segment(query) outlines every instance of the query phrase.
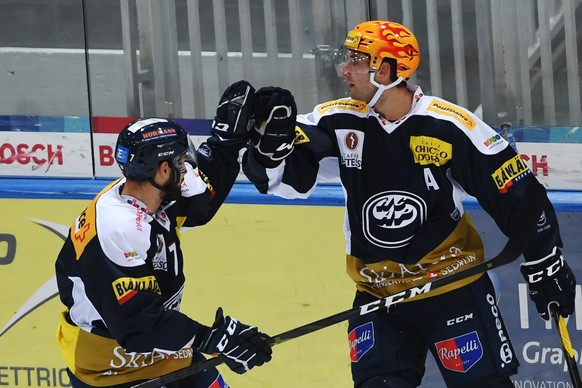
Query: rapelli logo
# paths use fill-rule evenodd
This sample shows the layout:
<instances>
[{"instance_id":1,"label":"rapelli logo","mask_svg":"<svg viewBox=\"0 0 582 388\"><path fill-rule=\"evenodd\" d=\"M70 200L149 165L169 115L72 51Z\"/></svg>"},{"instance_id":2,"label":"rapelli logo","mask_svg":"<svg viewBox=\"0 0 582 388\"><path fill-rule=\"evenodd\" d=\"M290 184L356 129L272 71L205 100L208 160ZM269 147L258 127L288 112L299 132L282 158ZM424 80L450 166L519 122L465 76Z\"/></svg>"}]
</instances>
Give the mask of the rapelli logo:
<instances>
[{"instance_id":1,"label":"rapelli logo","mask_svg":"<svg viewBox=\"0 0 582 388\"><path fill-rule=\"evenodd\" d=\"M474 331L460 336L437 342L434 344L436 348L439 360L446 369L456 372L465 373L475 365L483 357L483 348L478 333Z\"/></svg>"},{"instance_id":2,"label":"rapelli logo","mask_svg":"<svg viewBox=\"0 0 582 388\"><path fill-rule=\"evenodd\" d=\"M146 292L155 293L161 295L161 290L155 276L147 276L145 277L137 278L123 277L115 280L112 284L116 297L120 305L125 303L139 292Z\"/></svg>"},{"instance_id":3,"label":"rapelli logo","mask_svg":"<svg viewBox=\"0 0 582 388\"><path fill-rule=\"evenodd\" d=\"M524 161L519 157L521 156L517 155L506 162L491 175L498 189L502 193L506 193L513 184L516 181L531 173Z\"/></svg>"},{"instance_id":4,"label":"rapelli logo","mask_svg":"<svg viewBox=\"0 0 582 388\"><path fill-rule=\"evenodd\" d=\"M358 362L369 350L373 348L375 342L374 329L373 322L369 322L355 328L349 332L348 337L349 346L350 350L350 358L352 362Z\"/></svg>"},{"instance_id":5,"label":"rapelli logo","mask_svg":"<svg viewBox=\"0 0 582 388\"><path fill-rule=\"evenodd\" d=\"M409 145L413 155L415 163L423 165L433 164L437 166L442 166L452 159L452 145L436 138L425 136L411 136Z\"/></svg>"}]
</instances>

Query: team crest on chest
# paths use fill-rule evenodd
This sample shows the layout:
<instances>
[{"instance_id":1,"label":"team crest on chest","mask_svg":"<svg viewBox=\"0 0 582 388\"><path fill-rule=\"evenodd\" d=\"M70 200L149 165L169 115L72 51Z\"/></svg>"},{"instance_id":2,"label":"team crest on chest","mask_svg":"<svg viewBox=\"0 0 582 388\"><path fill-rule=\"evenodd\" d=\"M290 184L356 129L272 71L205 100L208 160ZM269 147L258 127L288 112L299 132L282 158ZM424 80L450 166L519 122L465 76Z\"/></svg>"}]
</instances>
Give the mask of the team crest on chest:
<instances>
[{"instance_id":1,"label":"team crest on chest","mask_svg":"<svg viewBox=\"0 0 582 388\"><path fill-rule=\"evenodd\" d=\"M369 198L363 206L363 221L362 226L364 235L369 242L377 246L384 248L399 248L408 245L420 225L426 220L427 206L422 198L412 193L401 191L385 191L377 194Z\"/></svg>"}]
</instances>

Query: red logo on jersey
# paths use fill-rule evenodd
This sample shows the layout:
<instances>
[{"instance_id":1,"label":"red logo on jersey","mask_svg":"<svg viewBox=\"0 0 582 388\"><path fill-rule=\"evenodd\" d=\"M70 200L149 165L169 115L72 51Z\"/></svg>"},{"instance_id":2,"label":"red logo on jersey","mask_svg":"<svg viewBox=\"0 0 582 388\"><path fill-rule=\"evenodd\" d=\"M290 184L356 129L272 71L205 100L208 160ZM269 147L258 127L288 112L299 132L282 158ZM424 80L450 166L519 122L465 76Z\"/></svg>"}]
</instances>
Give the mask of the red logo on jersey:
<instances>
[{"instance_id":1,"label":"red logo on jersey","mask_svg":"<svg viewBox=\"0 0 582 388\"><path fill-rule=\"evenodd\" d=\"M435 345L440 362L445 368L452 371L465 373L481 359L483 355L483 349L481 345L479 337L476 331L474 331L460 336L435 343Z\"/></svg>"},{"instance_id":2,"label":"red logo on jersey","mask_svg":"<svg viewBox=\"0 0 582 388\"><path fill-rule=\"evenodd\" d=\"M374 327L372 322L369 322L355 328L348 334L348 338L350 351L350 358L352 362L357 362L373 347L375 342L374 331Z\"/></svg>"}]
</instances>

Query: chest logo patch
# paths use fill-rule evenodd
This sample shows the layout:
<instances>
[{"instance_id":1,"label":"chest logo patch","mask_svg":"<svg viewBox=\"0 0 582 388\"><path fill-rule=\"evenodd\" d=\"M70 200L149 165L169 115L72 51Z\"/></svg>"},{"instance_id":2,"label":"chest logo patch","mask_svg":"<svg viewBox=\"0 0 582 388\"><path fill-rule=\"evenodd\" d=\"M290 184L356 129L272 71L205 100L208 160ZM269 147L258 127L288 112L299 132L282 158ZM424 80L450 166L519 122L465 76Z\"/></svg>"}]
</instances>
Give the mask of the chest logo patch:
<instances>
[{"instance_id":1,"label":"chest logo patch","mask_svg":"<svg viewBox=\"0 0 582 388\"><path fill-rule=\"evenodd\" d=\"M152 258L152 262L153 270L167 271L168 269L167 259L165 246L166 246L164 237L162 234L158 234L156 238L157 248L155 256Z\"/></svg>"},{"instance_id":2,"label":"chest logo patch","mask_svg":"<svg viewBox=\"0 0 582 388\"><path fill-rule=\"evenodd\" d=\"M419 226L426 220L427 206L422 198L412 193L399 191L385 191L377 194L368 199L364 205L362 217L363 221L363 233L367 240L373 244L385 248L399 248L407 245L414 235Z\"/></svg>"},{"instance_id":3,"label":"chest logo patch","mask_svg":"<svg viewBox=\"0 0 582 388\"><path fill-rule=\"evenodd\" d=\"M449 143L433 137L423 136L411 136L409 145L414 158L414 162L423 165L433 164L437 166L442 166L452 159L452 145Z\"/></svg>"},{"instance_id":4,"label":"chest logo patch","mask_svg":"<svg viewBox=\"0 0 582 388\"><path fill-rule=\"evenodd\" d=\"M347 168L352 168L361 169L362 165L362 154L364 139L364 132L347 129L340 129L335 131L340 151L340 163Z\"/></svg>"}]
</instances>

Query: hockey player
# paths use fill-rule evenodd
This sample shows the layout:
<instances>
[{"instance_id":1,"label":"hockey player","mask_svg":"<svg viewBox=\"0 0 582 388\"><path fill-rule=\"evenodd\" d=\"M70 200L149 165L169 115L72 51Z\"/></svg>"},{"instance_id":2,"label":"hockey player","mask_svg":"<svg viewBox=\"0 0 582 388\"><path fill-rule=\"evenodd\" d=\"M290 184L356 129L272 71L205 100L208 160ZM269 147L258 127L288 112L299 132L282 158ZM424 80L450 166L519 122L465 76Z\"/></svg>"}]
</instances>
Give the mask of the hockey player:
<instances>
[{"instance_id":1,"label":"hockey player","mask_svg":"<svg viewBox=\"0 0 582 388\"><path fill-rule=\"evenodd\" d=\"M67 309L61 315L57 338L73 387L125 387L181 369L204 359L201 353L216 354L235 372L242 373L271 360L271 349L267 335L222 313L218 308L214 323L209 327L178 311L184 291L184 259L180 247L179 228L204 225L215 215L234 183L240 168L238 160L239 151L248 141L247 122L255 89L243 80L232 85L223 93L212 128L212 136L195 151L185 130L173 121L157 118L140 119L129 124L120 132L116 145L115 156L124 176L103 189L74 222L56 262L56 272L60 298ZM170 384L166 387L220 388L228 386L215 368Z\"/></svg>"},{"instance_id":2,"label":"hockey player","mask_svg":"<svg viewBox=\"0 0 582 388\"><path fill-rule=\"evenodd\" d=\"M367 21L349 31L340 55L339 73L348 84L350 97L320 104L309 114L296 116L296 107L290 91L275 87L261 88L255 95L254 110L255 126L251 133L252 146L243 157L243 171L261 192L288 198L304 198L310 195L319 179L339 178L345 194L345 233L347 256L347 272L356 284L354 306L359 306L427 282L434 276L463 270L484 260L484 249L479 235L465 212L461 201L467 194L476 197L483 209L492 216L503 233L509 236L521 228L517 221L526 187L539 184L526 165L502 137L469 111L437 97L425 95L420 88L406 83L419 64L419 50L416 38L406 27L390 21ZM428 349L433 354L447 385L453 387L514 387L509 377L517 371L518 361L496 304L495 292L488 274L479 274L438 289L406 303L401 303L379 312L350 318L348 332L353 380L356 387L417 387L423 378ZM554 209L546 196L544 211L535 235L526 247L521 271L529 285L530 295L543 319L549 319L549 306L555 303L564 317L573 313L576 281L560 250L562 243Z\"/></svg>"}]
</instances>

